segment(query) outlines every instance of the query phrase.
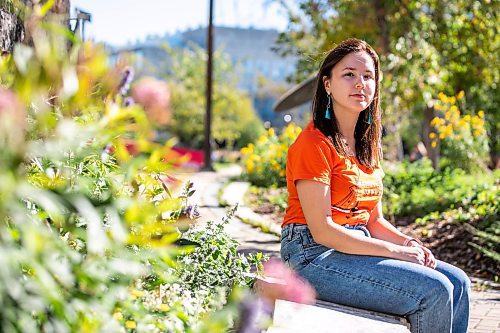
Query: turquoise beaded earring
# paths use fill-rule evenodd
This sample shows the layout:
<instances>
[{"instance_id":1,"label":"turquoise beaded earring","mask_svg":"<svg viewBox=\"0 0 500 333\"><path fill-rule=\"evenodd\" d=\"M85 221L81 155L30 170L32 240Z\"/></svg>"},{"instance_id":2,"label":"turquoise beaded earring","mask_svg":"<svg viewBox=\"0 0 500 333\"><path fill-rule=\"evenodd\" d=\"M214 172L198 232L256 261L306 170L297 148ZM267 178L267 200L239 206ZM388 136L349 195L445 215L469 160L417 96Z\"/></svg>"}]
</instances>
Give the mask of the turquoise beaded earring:
<instances>
[{"instance_id":1,"label":"turquoise beaded earring","mask_svg":"<svg viewBox=\"0 0 500 333\"><path fill-rule=\"evenodd\" d=\"M329 93L328 95L328 103L326 108L325 117L327 119L331 119L330 110L331 102L331 98Z\"/></svg>"},{"instance_id":2,"label":"turquoise beaded earring","mask_svg":"<svg viewBox=\"0 0 500 333\"><path fill-rule=\"evenodd\" d=\"M373 114L369 113L367 123L369 126L372 122L372 115Z\"/></svg>"}]
</instances>

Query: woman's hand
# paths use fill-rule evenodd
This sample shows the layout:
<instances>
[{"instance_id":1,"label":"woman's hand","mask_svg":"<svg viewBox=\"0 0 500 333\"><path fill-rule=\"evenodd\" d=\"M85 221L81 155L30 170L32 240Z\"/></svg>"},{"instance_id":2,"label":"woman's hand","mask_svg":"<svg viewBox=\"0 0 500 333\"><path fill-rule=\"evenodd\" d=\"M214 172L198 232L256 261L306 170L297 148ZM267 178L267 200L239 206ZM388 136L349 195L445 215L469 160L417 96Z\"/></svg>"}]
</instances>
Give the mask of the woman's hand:
<instances>
[{"instance_id":1,"label":"woman's hand","mask_svg":"<svg viewBox=\"0 0 500 333\"><path fill-rule=\"evenodd\" d=\"M413 247L417 247L421 248L424 252L425 256L425 266L428 267L435 269L437 264L436 260L430 249L429 249L424 246L418 244L413 246Z\"/></svg>"},{"instance_id":2,"label":"woman's hand","mask_svg":"<svg viewBox=\"0 0 500 333\"><path fill-rule=\"evenodd\" d=\"M396 255L396 259L398 259L406 261L415 263L420 265L427 266L426 263L427 258L426 253L421 247L413 246L403 246L397 245Z\"/></svg>"},{"instance_id":3,"label":"woman's hand","mask_svg":"<svg viewBox=\"0 0 500 333\"><path fill-rule=\"evenodd\" d=\"M431 251L426 247L415 242L411 242L409 246L398 246L397 259L398 259L415 263L434 269L436 268L437 263L435 258Z\"/></svg>"}]
</instances>

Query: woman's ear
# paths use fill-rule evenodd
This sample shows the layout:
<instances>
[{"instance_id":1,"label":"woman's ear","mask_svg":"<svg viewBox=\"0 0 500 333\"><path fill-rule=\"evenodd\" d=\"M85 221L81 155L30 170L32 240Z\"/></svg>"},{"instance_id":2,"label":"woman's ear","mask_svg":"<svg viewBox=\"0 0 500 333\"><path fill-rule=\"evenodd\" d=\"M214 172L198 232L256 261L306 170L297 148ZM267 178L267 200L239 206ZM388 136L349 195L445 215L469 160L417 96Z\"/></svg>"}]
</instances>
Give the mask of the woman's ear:
<instances>
[{"instance_id":1,"label":"woman's ear","mask_svg":"<svg viewBox=\"0 0 500 333\"><path fill-rule=\"evenodd\" d=\"M331 92L330 81L328 77L327 76L323 76L323 84L325 89L328 94L332 93Z\"/></svg>"}]
</instances>

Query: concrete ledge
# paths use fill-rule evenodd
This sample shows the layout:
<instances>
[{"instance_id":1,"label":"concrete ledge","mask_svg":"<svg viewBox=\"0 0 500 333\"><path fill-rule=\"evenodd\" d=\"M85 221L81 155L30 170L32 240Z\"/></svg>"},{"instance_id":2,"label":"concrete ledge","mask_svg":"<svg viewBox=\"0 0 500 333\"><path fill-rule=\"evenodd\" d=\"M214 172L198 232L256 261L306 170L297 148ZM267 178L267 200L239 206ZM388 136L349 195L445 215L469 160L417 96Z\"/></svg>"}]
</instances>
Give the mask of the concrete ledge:
<instances>
[{"instance_id":1,"label":"concrete ledge","mask_svg":"<svg viewBox=\"0 0 500 333\"><path fill-rule=\"evenodd\" d=\"M324 333L335 332L364 333L368 332L375 333L410 333L408 322L403 318L380 313L352 308L328 302L318 301L316 305L305 305L282 300L276 300L272 326L267 331L267 333L297 333L307 332Z\"/></svg>"}]
</instances>

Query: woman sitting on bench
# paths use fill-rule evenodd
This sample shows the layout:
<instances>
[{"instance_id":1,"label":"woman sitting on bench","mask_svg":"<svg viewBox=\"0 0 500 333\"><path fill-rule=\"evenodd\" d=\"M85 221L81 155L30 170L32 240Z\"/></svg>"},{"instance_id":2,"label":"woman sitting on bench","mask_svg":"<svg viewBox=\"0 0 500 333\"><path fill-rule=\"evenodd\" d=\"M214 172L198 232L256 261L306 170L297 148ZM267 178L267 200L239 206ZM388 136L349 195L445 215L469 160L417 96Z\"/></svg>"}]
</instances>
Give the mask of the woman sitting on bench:
<instances>
[{"instance_id":1,"label":"woman sitting on bench","mask_svg":"<svg viewBox=\"0 0 500 333\"><path fill-rule=\"evenodd\" d=\"M408 317L412 332L465 333L468 325L470 280L460 268L435 259L432 253L418 240L404 235L383 217L381 200L382 196L381 142L380 81L379 59L376 53L366 42L349 38L332 50L322 64L317 77L317 85L312 108L314 118L289 148L286 173L289 201L282 227L281 258L313 285L320 299L345 305Z\"/></svg>"}]
</instances>

